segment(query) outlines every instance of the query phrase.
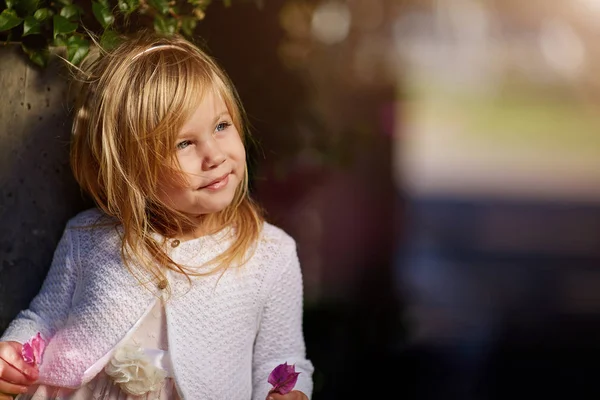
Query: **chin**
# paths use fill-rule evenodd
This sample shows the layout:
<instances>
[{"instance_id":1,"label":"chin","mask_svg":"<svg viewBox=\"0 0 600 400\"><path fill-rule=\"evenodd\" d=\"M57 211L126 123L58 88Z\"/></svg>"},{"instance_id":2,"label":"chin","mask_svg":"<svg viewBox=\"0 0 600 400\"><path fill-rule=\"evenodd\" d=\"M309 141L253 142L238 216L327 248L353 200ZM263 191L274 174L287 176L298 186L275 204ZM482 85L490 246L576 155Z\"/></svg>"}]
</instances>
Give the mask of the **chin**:
<instances>
[{"instance_id":1,"label":"chin","mask_svg":"<svg viewBox=\"0 0 600 400\"><path fill-rule=\"evenodd\" d=\"M219 212L224 210L224 209L232 203L227 203L227 204L220 206L209 207L205 207L202 211L201 214L211 214Z\"/></svg>"},{"instance_id":2,"label":"chin","mask_svg":"<svg viewBox=\"0 0 600 400\"><path fill-rule=\"evenodd\" d=\"M229 199L229 200L211 202L211 204L203 204L202 207L198 207L200 208L194 210L196 214L210 214L219 212L224 210L225 209L232 203L233 199Z\"/></svg>"}]
</instances>

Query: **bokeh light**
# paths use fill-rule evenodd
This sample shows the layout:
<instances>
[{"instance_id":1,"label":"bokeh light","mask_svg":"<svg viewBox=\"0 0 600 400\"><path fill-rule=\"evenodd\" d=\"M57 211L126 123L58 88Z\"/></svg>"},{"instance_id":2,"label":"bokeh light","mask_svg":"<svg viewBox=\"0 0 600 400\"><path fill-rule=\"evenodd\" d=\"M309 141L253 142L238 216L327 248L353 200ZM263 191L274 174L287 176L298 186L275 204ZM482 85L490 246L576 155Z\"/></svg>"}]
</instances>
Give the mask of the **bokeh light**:
<instances>
[{"instance_id":1,"label":"bokeh light","mask_svg":"<svg viewBox=\"0 0 600 400\"><path fill-rule=\"evenodd\" d=\"M314 38L325 44L332 45L343 41L347 37L350 30L351 22L351 14L348 6L344 3L336 1L327 1L318 5L313 14L311 26L311 31Z\"/></svg>"}]
</instances>

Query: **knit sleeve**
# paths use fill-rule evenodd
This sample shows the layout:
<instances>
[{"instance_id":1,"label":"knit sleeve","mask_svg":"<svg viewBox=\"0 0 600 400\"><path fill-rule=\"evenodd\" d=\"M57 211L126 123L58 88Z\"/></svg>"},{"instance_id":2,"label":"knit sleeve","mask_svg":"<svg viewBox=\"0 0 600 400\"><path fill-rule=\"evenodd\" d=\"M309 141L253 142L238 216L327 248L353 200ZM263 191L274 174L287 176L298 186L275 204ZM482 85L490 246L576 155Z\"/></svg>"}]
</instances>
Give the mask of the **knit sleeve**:
<instances>
[{"instance_id":1,"label":"knit sleeve","mask_svg":"<svg viewBox=\"0 0 600 400\"><path fill-rule=\"evenodd\" d=\"M73 249L71 228L67 227L55 251L51 266L40 291L30 304L28 309L21 311L11 323L2 336L0 341L13 341L24 343L39 331L47 341L64 324L68 316L72 298L75 290L78 273L73 257Z\"/></svg>"},{"instance_id":2,"label":"knit sleeve","mask_svg":"<svg viewBox=\"0 0 600 400\"><path fill-rule=\"evenodd\" d=\"M267 382L270 372L278 365L287 362L288 365L295 364L296 372L300 372L296 385L294 389L301 391L311 398L313 385L312 381L313 365L306 357L302 327L303 295L302 276L296 250L294 245L293 250L284 265L280 267L272 285L264 307L254 348L253 367L253 400L265 400L269 391L273 387Z\"/></svg>"}]
</instances>

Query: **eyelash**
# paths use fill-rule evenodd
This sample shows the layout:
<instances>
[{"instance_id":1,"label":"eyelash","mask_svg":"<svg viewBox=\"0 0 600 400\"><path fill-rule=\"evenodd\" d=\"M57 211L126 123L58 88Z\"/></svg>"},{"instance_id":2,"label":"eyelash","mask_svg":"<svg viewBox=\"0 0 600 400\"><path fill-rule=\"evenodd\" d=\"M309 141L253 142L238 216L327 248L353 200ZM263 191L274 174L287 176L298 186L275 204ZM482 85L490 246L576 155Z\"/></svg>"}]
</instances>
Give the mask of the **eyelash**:
<instances>
[{"instance_id":1,"label":"eyelash","mask_svg":"<svg viewBox=\"0 0 600 400\"><path fill-rule=\"evenodd\" d=\"M228 128L232 125L230 122L221 122L217 124L216 131L217 132L222 132ZM182 150L186 148L193 143L192 142L191 140L185 140L177 144L177 146L176 146L178 150ZM220 131L219 127L221 127Z\"/></svg>"},{"instance_id":2,"label":"eyelash","mask_svg":"<svg viewBox=\"0 0 600 400\"><path fill-rule=\"evenodd\" d=\"M232 125L230 124L232 123L228 122L223 121L225 122L220 122L217 126L217 130L218 132L223 131ZM220 131L218 129L220 126L224 126Z\"/></svg>"},{"instance_id":3,"label":"eyelash","mask_svg":"<svg viewBox=\"0 0 600 400\"><path fill-rule=\"evenodd\" d=\"M176 146L178 150L182 150L188 147L192 142L189 140L185 140L177 144L177 146ZM184 145L186 146L181 146Z\"/></svg>"}]
</instances>

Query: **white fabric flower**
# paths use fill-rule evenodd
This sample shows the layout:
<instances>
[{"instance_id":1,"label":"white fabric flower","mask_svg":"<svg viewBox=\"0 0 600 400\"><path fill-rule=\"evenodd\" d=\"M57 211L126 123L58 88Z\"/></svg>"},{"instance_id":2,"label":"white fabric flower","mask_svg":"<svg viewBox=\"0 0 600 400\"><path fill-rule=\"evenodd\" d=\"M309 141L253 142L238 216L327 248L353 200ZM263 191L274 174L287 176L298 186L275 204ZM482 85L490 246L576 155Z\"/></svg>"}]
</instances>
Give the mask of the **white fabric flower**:
<instances>
[{"instance_id":1,"label":"white fabric flower","mask_svg":"<svg viewBox=\"0 0 600 400\"><path fill-rule=\"evenodd\" d=\"M160 389L167 374L164 370L153 365L149 358L140 347L132 344L128 344L117 349L111 360L105 367L105 371L121 388L125 392L131 395L138 396Z\"/></svg>"}]
</instances>

